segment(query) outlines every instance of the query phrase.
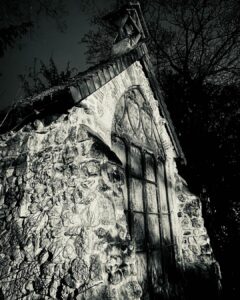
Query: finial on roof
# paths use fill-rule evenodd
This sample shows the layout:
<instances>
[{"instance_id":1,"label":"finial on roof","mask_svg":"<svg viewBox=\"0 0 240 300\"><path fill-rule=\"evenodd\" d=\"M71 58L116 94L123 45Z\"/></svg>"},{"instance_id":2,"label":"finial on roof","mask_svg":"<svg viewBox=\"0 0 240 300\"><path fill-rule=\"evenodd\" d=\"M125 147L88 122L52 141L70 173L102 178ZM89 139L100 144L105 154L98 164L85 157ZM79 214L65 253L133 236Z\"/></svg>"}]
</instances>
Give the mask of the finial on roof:
<instances>
[{"instance_id":1,"label":"finial on roof","mask_svg":"<svg viewBox=\"0 0 240 300\"><path fill-rule=\"evenodd\" d=\"M111 24L116 28L117 34L115 41L112 48L112 55L117 56L121 55L130 51L136 47L139 43L145 40L149 35L148 31L142 12L139 2L135 3L131 2L129 4L116 11L112 12L103 18Z\"/></svg>"}]
</instances>

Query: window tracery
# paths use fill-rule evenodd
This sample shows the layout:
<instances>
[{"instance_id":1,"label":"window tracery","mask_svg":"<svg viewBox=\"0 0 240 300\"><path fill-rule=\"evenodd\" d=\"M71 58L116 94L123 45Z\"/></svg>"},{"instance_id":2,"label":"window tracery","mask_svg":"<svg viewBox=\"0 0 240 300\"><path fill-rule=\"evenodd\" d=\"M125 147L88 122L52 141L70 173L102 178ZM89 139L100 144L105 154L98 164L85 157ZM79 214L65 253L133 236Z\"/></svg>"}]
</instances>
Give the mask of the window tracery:
<instances>
[{"instance_id":1,"label":"window tracery","mask_svg":"<svg viewBox=\"0 0 240 300\"><path fill-rule=\"evenodd\" d=\"M159 296L164 281L168 266L166 261L173 259L173 247L169 205L168 201L165 174L164 161L164 154L157 128L153 117L153 113L150 105L144 98L138 87L133 87L122 96L116 108L112 129L112 144L113 150L122 162L118 167L121 171L125 173L127 189L125 204L125 212L128 222L130 235L136 246L136 252L138 280L142 287L143 291L143 300L154 299Z\"/></svg>"},{"instance_id":2,"label":"window tracery","mask_svg":"<svg viewBox=\"0 0 240 300\"><path fill-rule=\"evenodd\" d=\"M138 88L134 87L127 91L120 99L117 105L116 109L117 113L115 115L113 122L113 130L118 136L122 136L127 139L131 139L133 141L137 144L141 143L141 145L163 158L164 157L164 153L160 138L155 122L153 118L153 114L152 109L150 105L144 98L142 94Z\"/></svg>"}]
</instances>

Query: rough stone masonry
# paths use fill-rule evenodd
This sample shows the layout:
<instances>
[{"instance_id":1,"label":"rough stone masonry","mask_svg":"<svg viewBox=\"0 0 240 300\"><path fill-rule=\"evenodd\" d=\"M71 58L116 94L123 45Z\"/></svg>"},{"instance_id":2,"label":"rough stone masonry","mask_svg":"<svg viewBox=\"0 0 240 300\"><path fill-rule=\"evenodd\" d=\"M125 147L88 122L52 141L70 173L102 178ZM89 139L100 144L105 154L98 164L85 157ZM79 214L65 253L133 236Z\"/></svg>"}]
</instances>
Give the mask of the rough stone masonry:
<instances>
[{"instance_id":1,"label":"rough stone masonry","mask_svg":"<svg viewBox=\"0 0 240 300\"><path fill-rule=\"evenodd\" d=\"M154 83L146 47L142 41L133 49L79 76L62 88L53 89L32 99L31 108L35 108L36 99L45 108L13 130L7 130L0 138L0 299L119 299L198 299L207 295L218 295L220 272L212 251L202 216L200 199L188 190L187 184L178 173L175 159L182 155L170 119ZM71 104L63 112L56 112L52 107L58 106L58 98ZM49 110L49 95L56 100ZM140 14L134 5L129 13ZM61 96L61 90L68 91Z\"/></svg>"}]
</instances>

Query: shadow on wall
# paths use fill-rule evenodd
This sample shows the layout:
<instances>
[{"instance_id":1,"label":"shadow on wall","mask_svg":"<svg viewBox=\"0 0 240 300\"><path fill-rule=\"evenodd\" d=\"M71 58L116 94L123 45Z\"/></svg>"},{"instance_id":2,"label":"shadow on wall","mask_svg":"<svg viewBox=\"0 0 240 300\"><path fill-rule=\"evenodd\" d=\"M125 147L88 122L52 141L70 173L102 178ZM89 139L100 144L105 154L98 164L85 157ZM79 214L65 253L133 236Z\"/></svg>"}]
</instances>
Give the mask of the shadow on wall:
<instances>
[{"instance_id":1,"label":"shadow on wall","mask_svg":"<svg viewBox=\"0 0 240 300\"><path fill-rule=\"evenodd\" d=\"M35 127L26 126L25 131L19 132L12 138L7 137L6 146L1 152L1 166L4 176L0 178L2 186L0 223L1 233L0 279L1 283L0 297L10 299L27 297L31 299L45 297L52 299L107 299L116 297L118 299L140 299L141 289L137 281L138 271L135 264L134 244L130 241L124 208L126 194L123 189L126 183L123 172L116 166L119 162L113 152L94 137L88 134L85 127L77 126L65 115L50 122L51 128L47 128L43 122L36 122ZM175 268L169 270L169 290L160 295L165 299L176 299L193 300L210 295L214 298L215 282L211 280L211 272L193 264L194 271L186 269L180 277ZM186 297L181 296L183 286L185 290Z\"/></svg>"}]
</instances>

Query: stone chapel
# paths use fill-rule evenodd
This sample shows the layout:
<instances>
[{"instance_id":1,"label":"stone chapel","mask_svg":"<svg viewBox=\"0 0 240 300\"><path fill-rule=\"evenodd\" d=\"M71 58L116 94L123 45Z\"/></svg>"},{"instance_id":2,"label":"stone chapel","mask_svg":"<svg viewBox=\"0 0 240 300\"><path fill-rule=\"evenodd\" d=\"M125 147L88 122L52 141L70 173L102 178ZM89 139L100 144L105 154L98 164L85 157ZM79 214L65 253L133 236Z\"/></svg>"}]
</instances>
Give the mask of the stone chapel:
<instances>
[{"instance_id":1,"label":"stone chapel","mask_svg":"<svg viewBox=\"0 0 240 300\"><path fill-rule=\"evenodd\" d=\"M91 300L110 299L123 300L138 299L146 300L201 299L210 295L217 300L220 284L220 273L218 264L214 257L202 215L200 198L189 191L187 184L178 173L176 161L186 161L158 84L155 78L145 41L149 34L139 4L131 4L107 16L105 20L114 26L118 35L112 50L112 56L106 61L79 74L61 86L56 86L26 101L20 102L8 116L0 136L0 299L64 299Z\"/></svg>"}]
</instances>

